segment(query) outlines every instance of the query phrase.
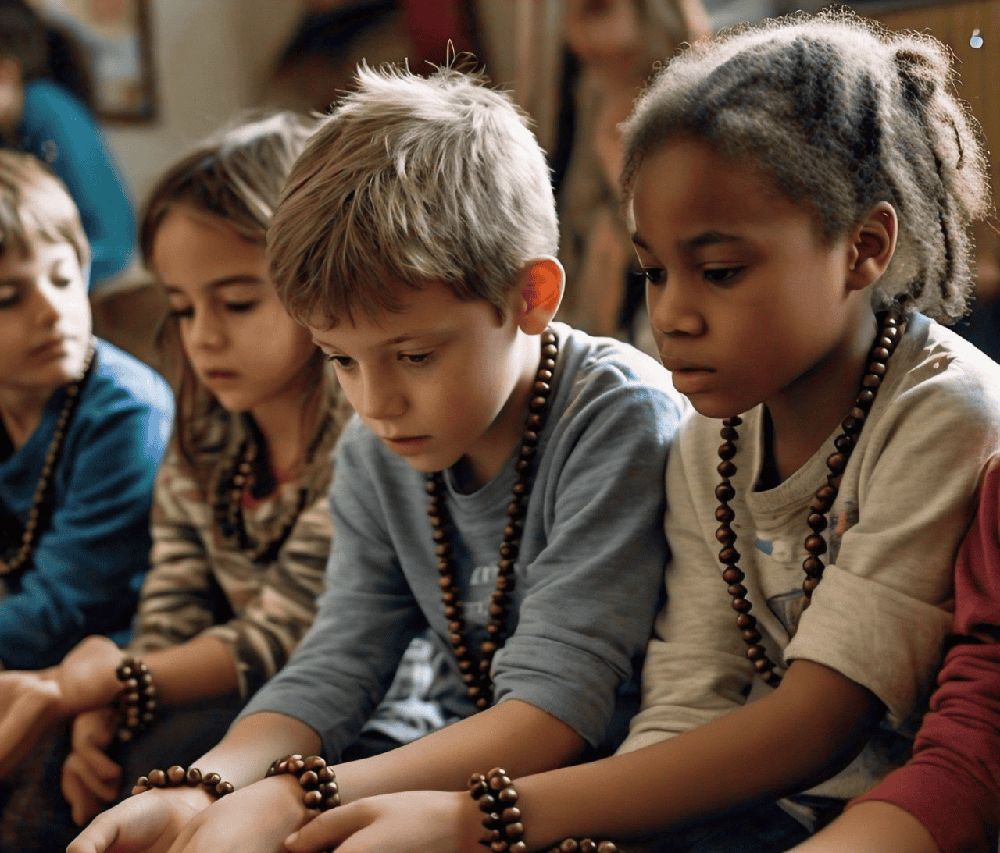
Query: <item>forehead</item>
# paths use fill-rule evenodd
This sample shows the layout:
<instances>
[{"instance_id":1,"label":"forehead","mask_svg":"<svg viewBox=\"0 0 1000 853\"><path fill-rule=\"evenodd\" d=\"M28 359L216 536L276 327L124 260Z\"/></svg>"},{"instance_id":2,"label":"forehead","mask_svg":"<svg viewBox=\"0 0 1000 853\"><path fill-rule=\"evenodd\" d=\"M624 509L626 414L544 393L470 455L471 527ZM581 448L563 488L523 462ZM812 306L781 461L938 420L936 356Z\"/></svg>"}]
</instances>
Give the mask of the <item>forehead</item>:
<instances>
[{"instance_id":1,"label":"forehead","mask_svg":"<svg viewBox=\"0 0 1000 853\"><path fill-rule=\"evenodd\" d=\"M768 178L753 162L725 158L701 141L680 138L667 143L644 158L635 175L629 209L630 223L638 246L656 248L661 244L695 240L700 234L715 232L752 238L765 235L776 227L807 223L812 228L816 219L809 209L793 202L780 192L775 182Z\"/></svg>"},{"instance_id":2,"label":"forehead","mask_svg":"<svg viewBox=\"0 0 1000 853\"><path fill-rule=\"evenodd\" d=\"M474 334L478 330L497 323L496 310L485 300L461 300L442 282L433 281L419 288L400 286L396 295L396 310L382 309L373 318L359 313L351 321L343 320L333 324L321 317L310 318L306 322L315 342L322 347L347 351L358 351L393 346L408 340L426 339L454 334L460 331Z\"/></svg>"},{"instance_id":3,"label":"forehead","mask_svg":"<svg viewBox=\"0 0 1000 853\"><path fill-rule=\"evenodd\" d=\"M47 267L57 264L61 265L70 264L79 270L79 262L75 247L65 241L55 241L36 235L28 235L28 241L22 246L10 241L0 251L0 275L10 275L30 269Z\"/></svg>"}]
</instances>

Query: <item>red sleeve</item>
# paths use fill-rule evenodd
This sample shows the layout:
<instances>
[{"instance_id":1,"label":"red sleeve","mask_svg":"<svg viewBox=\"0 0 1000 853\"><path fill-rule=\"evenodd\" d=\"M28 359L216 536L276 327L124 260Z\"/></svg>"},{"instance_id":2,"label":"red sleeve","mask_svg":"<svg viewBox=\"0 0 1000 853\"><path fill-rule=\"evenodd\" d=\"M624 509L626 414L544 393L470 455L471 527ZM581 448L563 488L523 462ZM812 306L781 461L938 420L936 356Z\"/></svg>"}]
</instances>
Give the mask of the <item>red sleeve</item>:
<instances>
[{"instance_id":1,"label":"red sleeve","mask_svg":"<svg viewBox=\"0 0 1000 853\"><path fill-rule=\"evenodd\" d=\"M963 543L956 563L954 627L950 646L938 678L938 686L915 742L913 758L906 766L889 775L883 783L853 803L868 800L889 801L914 815L931 833L943 853L979 853L996 850L1000 815L1000 526L1000 461L995 460L988 470L981 489L978 514Z\"/></svg>"}]
</instances>

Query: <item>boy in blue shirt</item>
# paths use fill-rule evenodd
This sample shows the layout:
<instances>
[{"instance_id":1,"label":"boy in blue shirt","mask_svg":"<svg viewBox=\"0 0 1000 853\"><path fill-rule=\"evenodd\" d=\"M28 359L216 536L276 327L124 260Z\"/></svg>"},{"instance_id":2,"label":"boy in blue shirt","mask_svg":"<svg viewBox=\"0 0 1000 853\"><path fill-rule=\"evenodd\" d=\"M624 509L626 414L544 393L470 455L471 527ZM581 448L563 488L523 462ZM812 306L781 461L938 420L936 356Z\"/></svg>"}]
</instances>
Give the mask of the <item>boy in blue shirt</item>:
<instances>
[{"instance_id":1,"label":"boy in blue shirt","mask_svg":"<svg viewBox=\"0 0 1000 853\"><path fill-rule=\"evenodd\" d=\"M311 817L294 776L260 777L284 753L322 753L336 769L341 801L409 789L461 789L472 772L498 763L518 774L541 771L614 746L657 606L667 552L663 531L665 459L685 404L662 367L626 344L590 337L553 320L563 290L554 204L545 157L513 102L468 76L443 68L427 79L399 70L360 70L359 88L341 102L295 165L268 235L272 277L283 301L335 363L340 381L357 414L341 438L331 500L336 533L318 618L288 665L260 691L220 744L196 763L243 790L219 800L198 784L142 793L101 816L69 848L75 853L176 843L185 850L280 850L285 837ZM409 639L426 629L445 654L435 693L452 724L385 754L342 760L387 688Z\"/></svg>"}]
</instances>

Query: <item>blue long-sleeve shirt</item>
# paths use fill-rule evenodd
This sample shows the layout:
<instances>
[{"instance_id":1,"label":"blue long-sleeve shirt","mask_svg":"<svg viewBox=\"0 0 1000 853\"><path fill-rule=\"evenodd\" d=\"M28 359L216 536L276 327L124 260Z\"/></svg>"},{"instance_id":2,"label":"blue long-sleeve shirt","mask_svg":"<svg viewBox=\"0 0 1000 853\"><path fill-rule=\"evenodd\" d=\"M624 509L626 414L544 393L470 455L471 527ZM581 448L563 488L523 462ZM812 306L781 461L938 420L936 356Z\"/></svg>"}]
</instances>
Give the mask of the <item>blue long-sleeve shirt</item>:
<instances>
[{"instance_id":1,"label":"blue long-sleeve shirt","mask_svg":"<svg viewBox=\"0 0 1000 853\"><path fill-rule=\"evenodd\" d=\"M96 365L82 389L80 402L71 422L54 477L52 517L23 571L0 581L0 663L5 668L34 670L58 663L70 648L90 633L109 634L123 640L137 603L138 591L149 564L150 539L149 516L154 477L170 433L174 400L166 382L150 368L104 341L97 341ZM49 398L41 422L25 444L0 460L0 501L24 525L65 398L65 389L59 388ZM10 447L0 425L0 442Z\"/></svg>"}]
</instances>

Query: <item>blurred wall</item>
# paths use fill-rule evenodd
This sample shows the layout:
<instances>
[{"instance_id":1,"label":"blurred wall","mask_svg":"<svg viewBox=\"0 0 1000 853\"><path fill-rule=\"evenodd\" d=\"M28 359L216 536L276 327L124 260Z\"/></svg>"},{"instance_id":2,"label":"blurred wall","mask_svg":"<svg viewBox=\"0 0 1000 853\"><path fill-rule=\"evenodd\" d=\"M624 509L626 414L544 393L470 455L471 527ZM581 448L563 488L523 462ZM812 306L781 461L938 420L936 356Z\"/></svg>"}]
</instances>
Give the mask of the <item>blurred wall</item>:
<instances>
[{"instance_id":1,"label":"blurred wall","mask_svg":"<svg viewBox=\"0 0 1000 853\"><path fill-rule=\"evenodd\" d=\"M299 3L285 0L150 0L158 109L157 120L147 124L105 124L107 138L126 177L134 203L139 207L162 169L203 136L239 110L254 104L270 63L293 26L299 12Z\"/></svg>"}]
</instances>

